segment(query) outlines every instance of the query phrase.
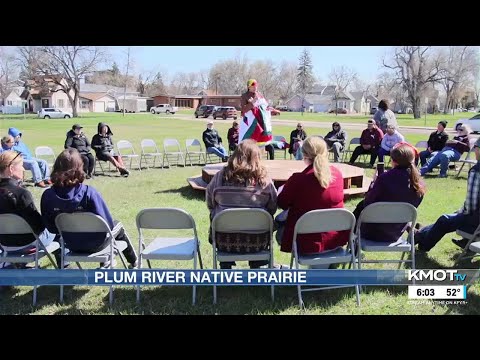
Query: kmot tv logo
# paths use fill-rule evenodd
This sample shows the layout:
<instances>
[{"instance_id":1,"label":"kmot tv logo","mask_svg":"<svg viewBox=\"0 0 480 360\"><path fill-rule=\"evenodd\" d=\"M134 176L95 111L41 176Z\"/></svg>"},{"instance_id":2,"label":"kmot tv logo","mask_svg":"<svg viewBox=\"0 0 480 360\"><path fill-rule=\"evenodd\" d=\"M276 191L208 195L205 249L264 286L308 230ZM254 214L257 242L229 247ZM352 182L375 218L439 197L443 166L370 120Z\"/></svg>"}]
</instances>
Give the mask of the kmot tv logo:
<instances>
[{"instance_id":1,"label":"kmot tv logo","mask_svg":"<svg viewBox=\"0 0 480 360\"><path fill-rule=\"evenodd\" d=\"M458 270L408 270L408 280L411 281L413 280L418 281L426 280L435 281L443 281L447 280L454 281L465 281L467 274L462 274L458 273Z\"/></svg>"}]
</instances>

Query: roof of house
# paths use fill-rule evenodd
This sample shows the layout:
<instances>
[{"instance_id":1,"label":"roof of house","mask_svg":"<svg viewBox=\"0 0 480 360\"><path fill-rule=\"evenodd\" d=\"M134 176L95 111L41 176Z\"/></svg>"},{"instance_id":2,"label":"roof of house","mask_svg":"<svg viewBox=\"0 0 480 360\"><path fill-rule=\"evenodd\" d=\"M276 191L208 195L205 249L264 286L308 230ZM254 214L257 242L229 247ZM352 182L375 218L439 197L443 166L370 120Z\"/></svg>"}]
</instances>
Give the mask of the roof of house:
<instances>
[{"instance_id":1,"label":"roof of house","mask_svg":"<svg viewBox=\"0 0 480 360\"><path fill-rule=\"evenodd\" d=\"M362 99L362 98L364 94L364 92L362 91L352 91L354 92L350 92L351 96L355 99L353 100L358 100Z\"/></svg>"},{"instance_id":2,"label":"roof of house","mask_svg":"<svg viewBox=\"0 0 480 360\"><path fill-rule=\"evenodd\" d=\"M305 97L305 100L311 104L314 105L328 105L330 104L332 100L331 96L327 95L309 94L308 93Z\"/></svg>"},{"instance_id":3,"label":"roof of house","mask_svg":"<svg viewBox=\"0 0 480 360\"><path fill-rule=\"evenodd\" d=\"M80 92L79 95L80 97L93 101L95 101L105 96L111 96L112 98L114 97L107 93L94 93L84 92Z\"/></svg>"},{"instance_id":4,"label":"roof of house","mask_svg":"<svg viewBox=\"0 0 480 360\"><path fill-rule=\"evenodd\" d=\"M337 98L340 99L355 100L355 98L347 91L340 91Z\"/></svg>"},{"instance_id":5,"label":"roof of house","mask_svg":"<svg viewBox=\"0 0 480 360\"><path fill-rule=\"evenodd\" d=\"M95 84L85 83L80 85L80 88L82 92L93 93L115 93L121 95L125 92L125 88L113 86L100 84ZM131 89L127 88L126 91L128 93L140 94L139 93L136 89Z\"/></svg>"}]
</instances>

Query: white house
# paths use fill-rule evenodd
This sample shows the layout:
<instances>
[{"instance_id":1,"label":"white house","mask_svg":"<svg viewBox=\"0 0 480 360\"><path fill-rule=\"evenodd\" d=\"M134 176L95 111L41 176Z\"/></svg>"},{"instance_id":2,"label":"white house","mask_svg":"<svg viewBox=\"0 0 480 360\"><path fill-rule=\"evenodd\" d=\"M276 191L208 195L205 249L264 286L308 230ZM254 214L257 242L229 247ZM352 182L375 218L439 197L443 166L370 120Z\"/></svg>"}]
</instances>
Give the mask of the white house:
<instances>
[{"instance_id":1,"label":"white house","mask_svg":"<svg viewBox=\"0 0 480 360\"><path fill-rule=\"evenodd\" d=\"M339 91L336 95L336 86L332 85L325 86L319 85L315 85L310 92L306 94L303 104L305 107L305 111L320 112L327 112L334 111L337 103L338 109L345 109L350 113L354 112L354 104L355 100L353 96L346 92ZM294 111L301 111L302 107L302 95L297 94L285 102L288 107ZM334 96L337 95L337 98Z\"/></svg>"},{"instance_id":2,"label":"white house","mask_svg":"<svg viewBox=\"0 0 480 360\"><path fill-rule=\"evenodd\" d=\"M365 96L365 92L361 91L356 91L358 92L352 92L350 93L354 99L354 109L357 113L364 114L368 114L370 113L371 105L371 100L367 97Z\"/></svg>"}]
</instances>

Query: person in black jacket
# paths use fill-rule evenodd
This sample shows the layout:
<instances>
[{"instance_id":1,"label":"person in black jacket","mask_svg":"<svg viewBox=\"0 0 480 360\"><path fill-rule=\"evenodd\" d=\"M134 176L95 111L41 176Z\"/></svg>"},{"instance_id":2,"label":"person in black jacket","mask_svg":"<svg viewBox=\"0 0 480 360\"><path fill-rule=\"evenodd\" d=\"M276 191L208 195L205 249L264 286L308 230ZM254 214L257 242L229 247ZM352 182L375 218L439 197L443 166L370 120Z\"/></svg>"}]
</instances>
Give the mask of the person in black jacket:
<instances>
[{"instance_id":1,"label":"person in black jacket","mask_svg":"<svg viewBox=\"0 0 480 360\"><path fill-rule=\"evenodd\" d=\"M98 133L94 135L92 139L91 146L95 151L97 159L103 161L108 161L112 163L119 171L121 175L128 176L129 172L125 167L122 160L121 156L115 155L113 150L114 148L112 137L113 134L110 128L106 123L100 122L98 125Z\"/></svg>"},{"instance_id":2,"label":"person in black jacket","mask_svg":"<svg viewBox=\"0 0 480 360\"><path fill-rule=\"evenodd\" d=\"M23 158L20 153L13 151L5 151L0 154L0 214L14 214L23 218L38 236L43 245L47 246L52 242L57 240L56 235L51 233L47 230L40 214L35 206L33 198L29 191L20 186L20 182L23 177ZM35 237L31 234L13 234L9 235L1 235L0 242L5 251L10 252L17 252L27 254L31 252L35 247ZM60 252L58 249L54 254L58 265L60 265ZM0 263L0 267L8 267L4 264Z\"/></svg>"},{"instance_id":3,"label":"person in black jacket","mask_svg":"<svg viewBox=\"0 0 480 360\"><path fill-rule=\"evenodd\" d=\"M65 149L72 148L77 149L81 156L83 161L83 169L86 175L87 180L92 177L95 164L95 160L92 154L90 153L91 147L89 140L81 130L83 128L80 124L75 124L72 128L67 134L67 136L64 147Z\"/></svg>"},{"instance_id":4,"label":"person in black jacket","mask_svg":"<svg viewBox=\"0 0 480 360\"><path fill-rule=\"evenodd\" d=\"M343 130L338 122L334 122L332 125L332 130L326 135L324 139L327 144L329 151L332 151L334 155L334 162L338 162L341 152L344 150L347 137L345 130Z\"/></svg>"},{"instance_id":5,"label":"person in black jacket","mask_svg":"<svg viewBox=\"0 0 480 360\"><path fill-rule=\"evenodd\" d=\"M437 126L437 131L432 132L428 140L428 148L425 150L420 152L419 157L420 155L420 160L421 166L425 166L427 159L435 155L444 148L446 143L450 136L444 131L447 125L447 121L440 121Z\"/></svg>"},{"instance_id":6,"label":"person in black jacket","mask_svg":"<svg viewBox=\"0 0 480 360\"><path fill-rule=\"evenodd\" d=\"M297 160L302 160L302 155L300 150L302 142L306 139L307 135L301 123L298 123L297 126L296 130L293 130L290 135L290 142L289 153L294 155Z\"/></svg>"},{"instance_id":7,"label":"person in black jacket","mask_svg":"<svg viewBox=\"0 0 480 360\"><path fill-rule=\"evenodd\" d=\"M207 153L211 153L221 157L223 162L228 161L227 153L225 149L222 145L222 139L219 135L217 131L213 126L214 124L212 120L207 123L207 129L203 132L202 137Z\"/></svg>"}]
</instances>

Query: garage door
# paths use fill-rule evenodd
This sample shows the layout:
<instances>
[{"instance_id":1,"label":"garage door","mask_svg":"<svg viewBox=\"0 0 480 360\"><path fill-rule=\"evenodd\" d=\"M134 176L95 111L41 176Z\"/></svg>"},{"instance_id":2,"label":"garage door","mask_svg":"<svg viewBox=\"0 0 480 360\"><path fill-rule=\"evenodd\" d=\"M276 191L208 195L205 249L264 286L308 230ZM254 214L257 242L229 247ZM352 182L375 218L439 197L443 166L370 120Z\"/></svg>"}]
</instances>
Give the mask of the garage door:
<instances>
[{"instance_id":1,"label":"garage door","mask_svg":"<svg viewBox=\"0 0 480 360\"><path fill-rule=\"evenodd\" d=\"M94 104L94 112L105 112L105 102L101 101L96 101Z\"/></svg>"},{"instance_id":2,"label":"garage door","mask_svg":"<svg viewBox=\"0 0 480 360\"><path fill-rule=\"evenodd\" d=\"M106 111L113 112L115 111L115 101L108 101L107 106L107 107Z\"/></svg>"}]
</instances>

